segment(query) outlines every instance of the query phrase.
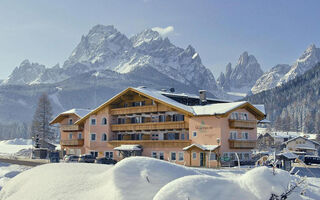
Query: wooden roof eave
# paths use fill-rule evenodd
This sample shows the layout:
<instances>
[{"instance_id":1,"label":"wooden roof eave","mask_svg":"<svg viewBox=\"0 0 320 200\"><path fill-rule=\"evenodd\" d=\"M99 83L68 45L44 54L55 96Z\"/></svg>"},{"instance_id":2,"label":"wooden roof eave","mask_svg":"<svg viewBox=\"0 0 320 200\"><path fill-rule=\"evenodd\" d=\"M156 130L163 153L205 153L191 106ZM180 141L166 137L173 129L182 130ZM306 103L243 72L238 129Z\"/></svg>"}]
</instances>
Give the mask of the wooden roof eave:
<instances>
[{"instance_id":1,"label":"wooden roof eave","mask_svg":"<svg viewBox=\"0 0 320 200\"><path fill-rule=\"evenodd\" d=\"M263 113L248 102L244 103L244 104L237 107L229 111L224 114L223 114L219 116L225 117L229 115L231 113L239 109L243 109L242 108L246 109L250 112L257 117L258 120L261 120L265 118L265 114Z\"/></svg>"}]
</instances>

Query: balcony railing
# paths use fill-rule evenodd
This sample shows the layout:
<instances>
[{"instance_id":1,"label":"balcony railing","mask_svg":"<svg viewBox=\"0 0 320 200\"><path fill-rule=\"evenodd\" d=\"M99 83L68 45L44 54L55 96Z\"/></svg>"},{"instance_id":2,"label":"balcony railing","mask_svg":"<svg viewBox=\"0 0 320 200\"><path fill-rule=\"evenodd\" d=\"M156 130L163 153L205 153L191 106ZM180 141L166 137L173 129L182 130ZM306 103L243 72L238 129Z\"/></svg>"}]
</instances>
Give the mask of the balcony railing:
<instances>
[{"instance_id":1,"label":"balcony railing","mask_svg":"<svg viewBox=\"0 0 320 200\"><path fill-rule=\"evenodd\" d=\"M232 149L254 149L256 146L256 140L233 140L229 139L229 148Z\"/></svg>"},{"instance_id":2,"label":"balcony railing","mask_svg":"<svg viewBox=\"0 0 320 200\"><path fill-rule=\"evenodd\" d=\"M118 115L131 114L140 113L157 112L163 112L167 111L167 108L165 106L159 105L147 105L143 106L129 107L117 108L111 109L111 115Z\"/></svg>"},{"instance_id":3,"label":"balcony railing","mask_svg":"<svg viewBox=\"0 0 320 200\"><path fill-rule=\"evenodd\" d=\"M61 145L66 146L83 146L84 142L84 139L73 139L69 140L61 140L60 143Z\"/></svg>"},{"instance_id":4,"label":"balcony railing","mask_svg":"<svg viewBox=\"0 0 320 200\"><path fill-rule=\"evenodd\" d=\"M64 131L68 132L77 131L81 131L82 129L80 126L76 125L61 125L61 130Z\"/></svg>"},{"instance_id":5,"label":"balcony railing","mask_svg":"<svg viewBox=\"0 0 320 200\"><path fill-rule=\"evenodd\" d=\"M239 120L229 119L229 127L232 128L249 129L254 129L256 127L257 121L253 120Z\"/></svg>"},{"instance_id":6,"label":"balcony railing","mask_svg":"<svg viewBox=\"0 0 320 200\"><path fill-rule=\"evenodd\" d=\"M143 123L125 124L115 124L111 125L112 132L113 131L126 131L145 130L150 130L169 129L184 129L189 128L188 124L184 121L172 121L168 122L155 122Z\"/></svg>"},{"instance_id":7,"label":"balcony railing","mask_svg":"<svg viewBox=\"0 0 320 200\"><path fill-rule=\"evenodd\" d=\"M183 148L187 146L191 145L191 140L113 140L109 142L109 143L115 147L122 145L126 145L135 144L141 145L144 148L164 148L168 147L175 148Z\"/></svg>"}]
</instances>

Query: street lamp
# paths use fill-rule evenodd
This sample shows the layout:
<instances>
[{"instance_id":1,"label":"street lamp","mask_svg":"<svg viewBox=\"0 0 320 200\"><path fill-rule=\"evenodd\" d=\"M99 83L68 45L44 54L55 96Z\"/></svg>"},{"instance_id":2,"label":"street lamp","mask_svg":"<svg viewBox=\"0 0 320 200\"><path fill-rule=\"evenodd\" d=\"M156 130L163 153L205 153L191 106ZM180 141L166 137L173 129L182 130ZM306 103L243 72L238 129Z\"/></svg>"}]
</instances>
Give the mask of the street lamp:
<instances>
[{"instance_id":1,"label":"street lamp","mask_svg":"<svg viewBox=\"0 0 320 200\"><path fill-rule=\"evenodd\" d=\"M218 145L217 158L217 167L219 167L220 158L219 151L220 148L219 147L221 140L222 139L218 138L216 140Z\"/></svg>"}]
</instances>

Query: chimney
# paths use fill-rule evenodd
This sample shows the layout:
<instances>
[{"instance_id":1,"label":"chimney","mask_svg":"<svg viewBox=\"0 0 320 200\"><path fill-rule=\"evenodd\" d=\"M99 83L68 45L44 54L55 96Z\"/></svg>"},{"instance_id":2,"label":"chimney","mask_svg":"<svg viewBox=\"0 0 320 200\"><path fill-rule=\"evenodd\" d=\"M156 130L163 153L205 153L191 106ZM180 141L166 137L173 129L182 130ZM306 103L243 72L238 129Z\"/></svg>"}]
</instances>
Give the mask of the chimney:
<instances>
[{"instance_id":1,"label":"chimney","mask_svg":"<svg viewBox=\"0 0 320 200\"><path fill-rule=\"evenodd\" d=\"M205 105L207 103L206 94L206 90L199 90L200 105Z\"/></svg>"}]
</instances>

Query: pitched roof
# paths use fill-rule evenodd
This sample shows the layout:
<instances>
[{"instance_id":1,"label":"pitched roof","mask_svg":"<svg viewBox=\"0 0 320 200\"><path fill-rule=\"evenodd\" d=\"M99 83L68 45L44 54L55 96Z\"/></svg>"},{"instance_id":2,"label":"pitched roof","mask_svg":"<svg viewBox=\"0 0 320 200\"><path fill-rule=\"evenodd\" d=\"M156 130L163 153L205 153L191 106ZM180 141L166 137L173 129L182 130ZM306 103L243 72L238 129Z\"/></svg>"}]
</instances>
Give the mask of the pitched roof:
<instances>
[{"instance_id":1,"label":"pitched roof","mask_svg":"<svg viewBox=\"0 0 320 200\"><path fill-rule=\"evenodd\" d=\"M188 106L184 104L178 102L164 95L162 91L144 87L139 87L133 88L129 87L116 95L104 103L102 104L92 111L88 113L74 124L80 124L85 120L91 115L96 113L114 101L121 96L130 91L132 91L151 99L157 102L159 102L168 106L176 109L184 113L192 116L197 115L219 115L226 114L242 106L245 107L249 107L251 111L257 115L259 119L263 119L265 114L248 102L245 101L229 103L221 103L211 104L200 106Z\"/></svg>"},{"instance_id":2,"label":"pitched roof","mask_svg":"<svg viewBox=\"0 0 320 200\"><path fill-rule=\"evenodd\" d=\"M86 109L72 109L61 113L53 119L50 123L50 124L54 124L59 122L66 116L72 114L74 114L80 118L80 119L89 113L92 110Z\"/></svg>"},{"instance_id":3,"label":"pitched roof","mask_svg":"<svg viewBox=\"0 0 320 200\"><path fill-rule=\"evenodd\" d=\"M183 148L184 152L185 151L193 147L196 147L204 151L213 151L219 147L221 146L219 145L204 145L196 144L192 144L188 146Z\"/></svg>"},{"instance_id":4,"label":"pitched roof","mask_svg":"<svg viewBox=\"0 0 320 200\"><path fill-rule=\"evenodd\" d=\"M139 151L141 150L141 146L137 144L138 145L122 145L118 147L114 148L114 150L123 151Z\"/></svg>"},{"instance_id":5,"label":"pitched roof","mask_svg":"<svg viewBox=\"0 0 320 200\"><path fill-rule=\"evenodd\" d=\"M299 136L294 138L287 140L289 141L283 142L286 144L289 142L293 141L299 138L301 138L311 142L317 145L320 145L319 143L309 139L305 137Z\"/></svg>"}]
</instances>

